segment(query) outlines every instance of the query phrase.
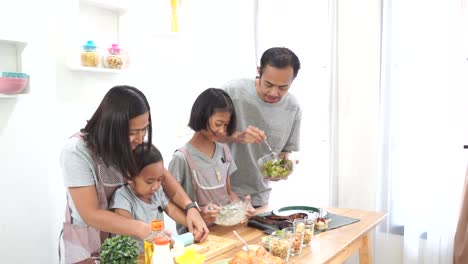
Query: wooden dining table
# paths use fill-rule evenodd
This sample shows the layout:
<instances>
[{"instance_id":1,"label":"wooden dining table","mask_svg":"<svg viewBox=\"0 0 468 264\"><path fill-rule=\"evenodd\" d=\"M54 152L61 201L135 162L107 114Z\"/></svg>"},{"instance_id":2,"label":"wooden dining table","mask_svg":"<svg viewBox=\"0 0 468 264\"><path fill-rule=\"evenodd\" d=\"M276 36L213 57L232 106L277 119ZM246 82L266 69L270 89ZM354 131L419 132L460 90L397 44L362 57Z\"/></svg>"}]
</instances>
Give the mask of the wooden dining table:
<instances>
[{"instance_id":1,"label":"wooden dining table","mask_svg":"<svg viewBox=\"0 0 468 264\"><path fill-rule=\"evenodd\" d=\"M303 248L301 255L297 256L291 256L287 264L311 264L334 263L342 263L356 252L359 252L359 259L361 264L365 264L372 263L371 235L376 226L385 219L386 213L353 209L337 208L324 208L329 212L339 215L359 219L359 221L348 225L314 235L311 242L311 245ZM210 227L210 234L237 240L238 242L235 247L213 258L207 260L204 264L214 264L218 262L227 263L227 261L223 261L231 258L242 249L243 244L237 238L232 231L236 231L249 245L263 245L261 238L267 235L261 231L245 224L240 224L233 226L214 226ZM264 206L256 209L255 215L273 210L268 206ZM138 263L144 263L144 256L140 255Z\"/></svg>"},{"instance_id":2,"label":"wooden dining table","mask_svg":"<svg viewBox=\"0 0 468 264\"><path fill-rule=\"evenodd\" d=\"M356 252L359 252L360 264L372 263L371 235L376 226L385 219L386 213L353 209L337 208L327 208L325 209L334 214L360 219L358 222L314 235L310 246L304 247L300 256L291 256L287 264L303 264L342 263ZM239 235L249 244L256 245L263 245L261 238L267 235L259 230L244 224L233 226L216 226L210 227L210 233L219 236L237 239L232 231L236 230ZM233 257L242 248L243 244L239 241L238 245L232 249L220 255L206 261L205 264L213 264ZM267 206L256 208L256 214L266 212L272 209Z\"/></svg>"}]
</instances>

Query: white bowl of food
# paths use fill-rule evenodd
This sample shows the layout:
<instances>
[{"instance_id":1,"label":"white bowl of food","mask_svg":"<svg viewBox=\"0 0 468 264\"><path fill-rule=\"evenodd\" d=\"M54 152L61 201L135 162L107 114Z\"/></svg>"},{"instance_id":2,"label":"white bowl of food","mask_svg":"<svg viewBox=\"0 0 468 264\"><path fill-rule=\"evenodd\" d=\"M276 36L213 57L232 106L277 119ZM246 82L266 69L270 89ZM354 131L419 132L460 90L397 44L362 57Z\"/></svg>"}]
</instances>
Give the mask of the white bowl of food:
<instances>
[{"instance_id":1,"label":"white bowl of food","mask_svg":"<svg viewBox=\"0 0 468 264\"><path fill-rule=\"evenodd\" d=\"M239 224L246 220L246 214L248 209L250 205L250 202L246 200L242 197L239 197L240 200L234 201L224 205L219 206L222 208L216 217L215 224L223 226L231 226Z\"/></svg>"}]
</instances>

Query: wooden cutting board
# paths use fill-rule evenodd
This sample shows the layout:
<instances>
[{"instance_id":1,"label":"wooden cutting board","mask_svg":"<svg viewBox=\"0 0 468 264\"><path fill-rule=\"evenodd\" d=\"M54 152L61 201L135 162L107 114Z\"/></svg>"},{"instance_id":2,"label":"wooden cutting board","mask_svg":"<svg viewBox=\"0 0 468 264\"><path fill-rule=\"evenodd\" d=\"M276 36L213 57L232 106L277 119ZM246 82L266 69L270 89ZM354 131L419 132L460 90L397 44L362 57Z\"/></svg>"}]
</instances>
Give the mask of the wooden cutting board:
<instances>
[{"instance_id":1,"label":"wooden cutting board","mask_svg":"<svg viewBox=\"0 0 468 264\"><path fill-rule=\"evenodd\" d=\"M209 234L207 238L204 242L190 245L185 248L193 248L199 253L205 255L206 259L207 260L211 259L223 253L232 249L242 242L228 238L226 238Z\"/></svg>"},{"instance_id":2,"label":"wooden cutting board","mask_svg":"<svg viewBox=\"0 0 468 264\"><path fill-rule=\"evenodd\" d=\"M225 238L209 234L207 238L204 242L190 245L185 248L194 248L197 252L197 253L205 255L205 261L213 258L241 244L241 242L229 238ZM140 253L137 263L140 264L145 264L144 253Z\"/></svg>"}]
</instances>

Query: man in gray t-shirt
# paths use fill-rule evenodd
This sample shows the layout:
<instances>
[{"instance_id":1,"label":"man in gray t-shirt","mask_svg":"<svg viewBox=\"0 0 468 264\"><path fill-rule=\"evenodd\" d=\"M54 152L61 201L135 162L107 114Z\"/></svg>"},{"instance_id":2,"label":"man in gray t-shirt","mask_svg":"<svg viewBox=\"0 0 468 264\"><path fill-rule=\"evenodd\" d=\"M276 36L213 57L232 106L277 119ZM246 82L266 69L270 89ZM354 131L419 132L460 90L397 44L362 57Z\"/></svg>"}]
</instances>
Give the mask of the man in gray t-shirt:
<instances>
[{"instance_id":1,"label":"man in gray t-shirt","mask_svg":"<svg viewBox=\"0 0 468 264\"><path fill-rule=\"evenodd\" d=\"M270 48L262 54L261 65L258 69L259 76L255 80L249 79L232 80L223 87L230 96L234 104L237 117L237 132L225 140L230 143L231 150L238 169L231 177L232 190L240 195L251 195L253 207L257 207L267 204L270 192L269 181L264 179L257 165L257 159L269 153L267 146L261 143L268 137L268 141L274 152L281 152L286 155L291 152L299 150L300 126L302 112L296 98L288 92L290 87L300 68L299 58L290 50L286 48Z\"/></svg>"}]
</instances>

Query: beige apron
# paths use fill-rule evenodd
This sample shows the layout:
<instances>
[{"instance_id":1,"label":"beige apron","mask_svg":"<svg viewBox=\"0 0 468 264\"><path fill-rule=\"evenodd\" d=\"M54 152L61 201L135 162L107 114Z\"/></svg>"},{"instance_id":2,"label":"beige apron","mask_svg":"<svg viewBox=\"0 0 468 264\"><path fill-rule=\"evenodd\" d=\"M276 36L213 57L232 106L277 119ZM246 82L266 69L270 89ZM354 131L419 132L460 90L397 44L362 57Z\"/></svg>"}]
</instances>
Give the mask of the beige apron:
<instances>
[{"instance_id":1,"label":"beige apron","mask_svg":"<svg viewBox=\"0 0 468 264\"><path fill-rule=\"evenodd\" d=\"M213 203L221 205L227 204L230 200L226 185L231 161L232 160L230 151L227 145L223 143L223 147L226 159L221 165L207 168L201 168L197 167L190 154L184 146L177 150L182 152L186 158L192 174L192 183L194 190L194 200L201 206L205 206L210 203Z\"/></svg>"},{"instance_id":2,"label":"beige apron","mask_svg":"<svg viewBox=\"0 0 468 264\"><path fill-rule=\"evenodd\" d=\"M104 240L109 237L109 233L102 232L95 228L90 226L80 226L72 224L71 212L67 194L67 202L65 216L65 221L62 228L65 254L65 263L94 263L95 260L99 260L100 247ZM97 175L96 190L98 196L99 208L107 210L109 200L116 189L124 184L124 179L119 171L112 168L108 168L101 159L92 154L92 156L95 166L95 170ZM60 249L59 250L59 257L61 256ZM75 137L80 135L74 135Z\"/></svg>"}]
</instances>

